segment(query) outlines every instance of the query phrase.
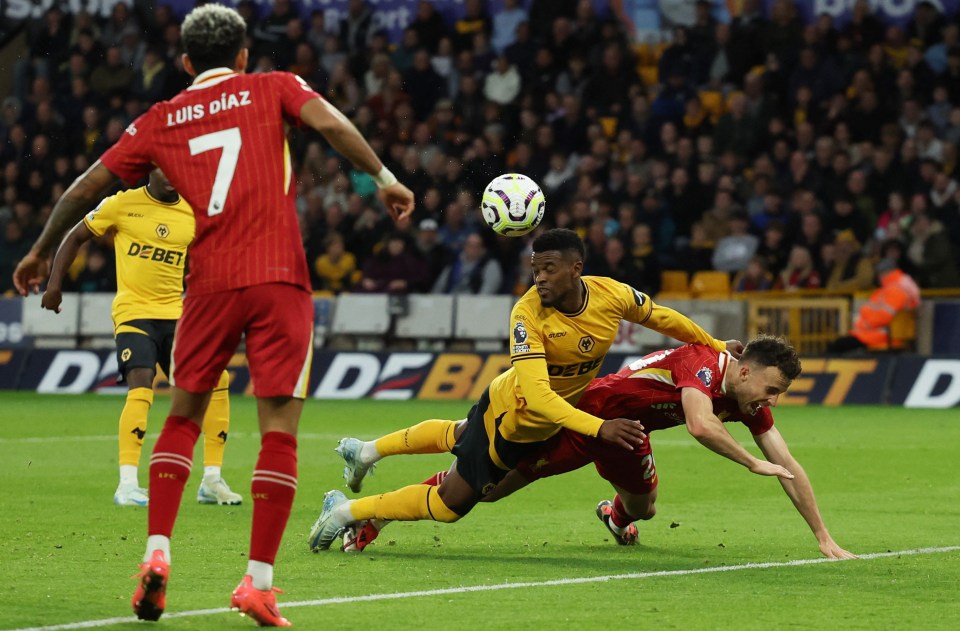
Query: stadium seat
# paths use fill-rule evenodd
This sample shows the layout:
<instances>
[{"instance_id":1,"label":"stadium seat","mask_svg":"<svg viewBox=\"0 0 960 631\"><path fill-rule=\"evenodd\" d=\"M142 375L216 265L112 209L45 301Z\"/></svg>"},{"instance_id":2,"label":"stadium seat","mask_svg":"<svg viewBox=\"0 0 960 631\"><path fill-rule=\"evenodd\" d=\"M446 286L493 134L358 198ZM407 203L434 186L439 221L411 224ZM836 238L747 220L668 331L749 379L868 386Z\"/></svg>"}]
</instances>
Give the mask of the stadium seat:
<instances>
[{"instance_id":1,"label":"stadium seat","mask_svg":"<svg viewBox=\"0 0 960 631\"><path fill-rule=\"evenodd\" d=\"M689 292L689 279L687 271L677 270L666 270L661 273L661 291L668 292Z\"/></svg>"},{"instance_id":2,"label":"stadium seat","mask_svg":"<svg viewBox=\"0 0 960 631\"><path fill-rule=\"evenodd\" d=\"M698 271L694 273L690 283L690 292L694 297L701 298L728 298L731 293L731 289L730 278L728 273L720 271Z\"/></svg>"},{"instance_id":3,"label":"stadium seat","mask_svg":"<svg viewBox=\"0 0 960 631\"><path fill-rule=\"evenodd\" d=\"M424 294L422 295L410 295L408 303L409 309L406 315L398 316L396 323L396 333L398 337L409 338L445 339L452 337L454 306L454 295L442 295Z\"/></svg>"},{"instance_id":4,"label":"stadium seat","mask_svg":"<svg viewBox=\"0 0 960 631\"><path fill-rule=\"evenodd\" d=\"M75 293L67 293L62 295L61 313L57 314L41 308L41 295L30 294L22 300L22 316L23 334L27 336L40 336L75 337L78 333L79 327L80 295Z\"/></svg>"},{"instance_id":5,"label":"stadium seat","mask_svg":"<svg viewBox=\"0 0 960 631\"><path fill-rule=\"evenodd\" d=\"M891 349L906 350L915 350L917 331L916 311L901 311L896 314L890 324L889 330L890 344Z\"/></svg>"},{"instance_id":6,"label":"stadium seat","mask_svg":"<svg viewBox=\"0 0 960 631\"><path fill-rule=\"evenodd\" d=\"M338 297L332 323L332 332L336 334L353 335L383 335L390 329L391 319L389 312L389 296L385 294L343 294Z\"/></svg>"},{"instance_id":7,"label":"stadium seat","mask_svg":"<svg viewBox=\"0 0 960 631\"><path fill-rule=\"evenodd\" d=\"M454 334L457 338L473 340L502 340L510 329L509 319L511 310L515 300L514 296L504 295L483 296L465 295L457 295L456 300Z\"/></svg>"},{"instance_id":8,"label":"stadium seat","mask_svg":"<svg viewBox=\"0 0 960 631\"><path fill-rule=\"evenodd\" d=\"M112 305L115 294L109 293L81 293L79 297L79 332L80 336L103 337L114 337L114 324L112 318Z\"/></svg>"}]
</instances>

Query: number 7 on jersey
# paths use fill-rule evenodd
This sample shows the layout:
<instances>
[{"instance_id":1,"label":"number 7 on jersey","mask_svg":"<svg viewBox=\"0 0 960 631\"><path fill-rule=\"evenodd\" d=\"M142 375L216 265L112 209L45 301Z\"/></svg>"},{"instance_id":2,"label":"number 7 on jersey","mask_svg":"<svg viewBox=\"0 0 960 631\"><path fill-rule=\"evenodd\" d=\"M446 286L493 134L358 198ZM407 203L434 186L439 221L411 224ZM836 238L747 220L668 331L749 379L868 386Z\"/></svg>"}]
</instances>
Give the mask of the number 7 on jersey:
<instances>
[{"instance_id":1,"label":"number 7 on jersey","mask_svg":"<svg viewBox=\"0 0 960 631\"><path fill-rule=\"evenodd\" d=\"M239 127L234 127L189 139L189 146L192 156L216 149L222 150L207 209L208 217L220 214L223 210L237 164L242 143Z\"/></svg>"}]
</instances>

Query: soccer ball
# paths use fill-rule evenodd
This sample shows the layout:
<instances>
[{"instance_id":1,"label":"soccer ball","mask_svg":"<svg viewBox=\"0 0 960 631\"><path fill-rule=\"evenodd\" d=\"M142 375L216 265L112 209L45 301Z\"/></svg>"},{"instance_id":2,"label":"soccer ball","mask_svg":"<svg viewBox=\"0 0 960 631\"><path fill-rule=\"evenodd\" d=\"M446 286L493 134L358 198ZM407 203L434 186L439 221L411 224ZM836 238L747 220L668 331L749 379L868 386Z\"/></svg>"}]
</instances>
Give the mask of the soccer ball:
<instances>
[{"instance_id":1,"label":"soccer ball","mask_svg":"<svg viewBox=\"0 0 960 631\"><path fill-rule=\"evenodd\" d=\"M525 175L514 173L501 174L491 181L484 191L480 209L484 222L493 230L499 234L507 236L521 236L530 232L538 226L543 218L545 207L545 196L535 181Z\"/></svg>"}]
</instances>

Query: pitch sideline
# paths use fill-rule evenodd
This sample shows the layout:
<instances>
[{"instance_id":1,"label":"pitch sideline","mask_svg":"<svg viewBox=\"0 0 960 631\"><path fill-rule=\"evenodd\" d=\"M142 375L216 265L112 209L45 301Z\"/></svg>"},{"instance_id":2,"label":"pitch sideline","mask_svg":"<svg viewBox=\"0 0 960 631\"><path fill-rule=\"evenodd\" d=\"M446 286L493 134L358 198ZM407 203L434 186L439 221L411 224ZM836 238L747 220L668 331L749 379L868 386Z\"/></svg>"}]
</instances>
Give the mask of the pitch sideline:
<instances>
[{"instance_id":1,"label":"pitch sideline","mask_svg":"<svg viewBox=\"0 0 960 631\"><path fill-rule=\"evenodd\" d=\"M537 587L561 586L612 581L617 580L650 578L728 572L734 571L812 565L845 561L820 557L782 562L749 563L736 565L682 570L669 570L588 577L557 579L542 581L508 583L493 585L480 585L416 591L331 598L280 603L285 611L292 608L412 598ZM7 631L63 631L77 629L98 628L137 621L133 616L111 618L37 627L13 629ZM913 549L861 555L859 560L954 552L960 551L960 546L946 546ZM163 619L205 616L230 612L230 608L214 608L164 614Z\"/></svg>"}]
</instances>

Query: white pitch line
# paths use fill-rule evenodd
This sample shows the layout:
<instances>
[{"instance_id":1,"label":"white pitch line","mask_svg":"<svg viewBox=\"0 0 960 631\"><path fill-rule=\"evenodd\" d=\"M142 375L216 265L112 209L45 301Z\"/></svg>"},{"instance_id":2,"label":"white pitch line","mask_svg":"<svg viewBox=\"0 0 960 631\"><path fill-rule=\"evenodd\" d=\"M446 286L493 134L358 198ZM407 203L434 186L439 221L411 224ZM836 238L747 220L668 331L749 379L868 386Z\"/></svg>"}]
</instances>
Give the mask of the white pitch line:
<instances>
[{"instance_id":1,"label":"white pitch line","mask_svg":"<svg viewBox=\"0 0 960 631\"><path fill-rule=\"evenodd\" d=\"M279 603L284 610L299 607L313 607L337 604L391 600L526 588L561 586L624 580L716 573L746 570L801 566L840 562L839 560L820 557L782 562L749 563L736 565L682 570L669 570L588 577L558 579L542 581L466 586L428 590L340 597ZM77 629L98 628L137 621L133 616L119 617L46 626L14 629L8 631L63 631ZM954 552L960 551L960 546L945 546L866 554L860 556L859 560ZM164 614L163 619L204 616L231 612L230 608L214 608Z\"/></svg>"}]
</instances>

